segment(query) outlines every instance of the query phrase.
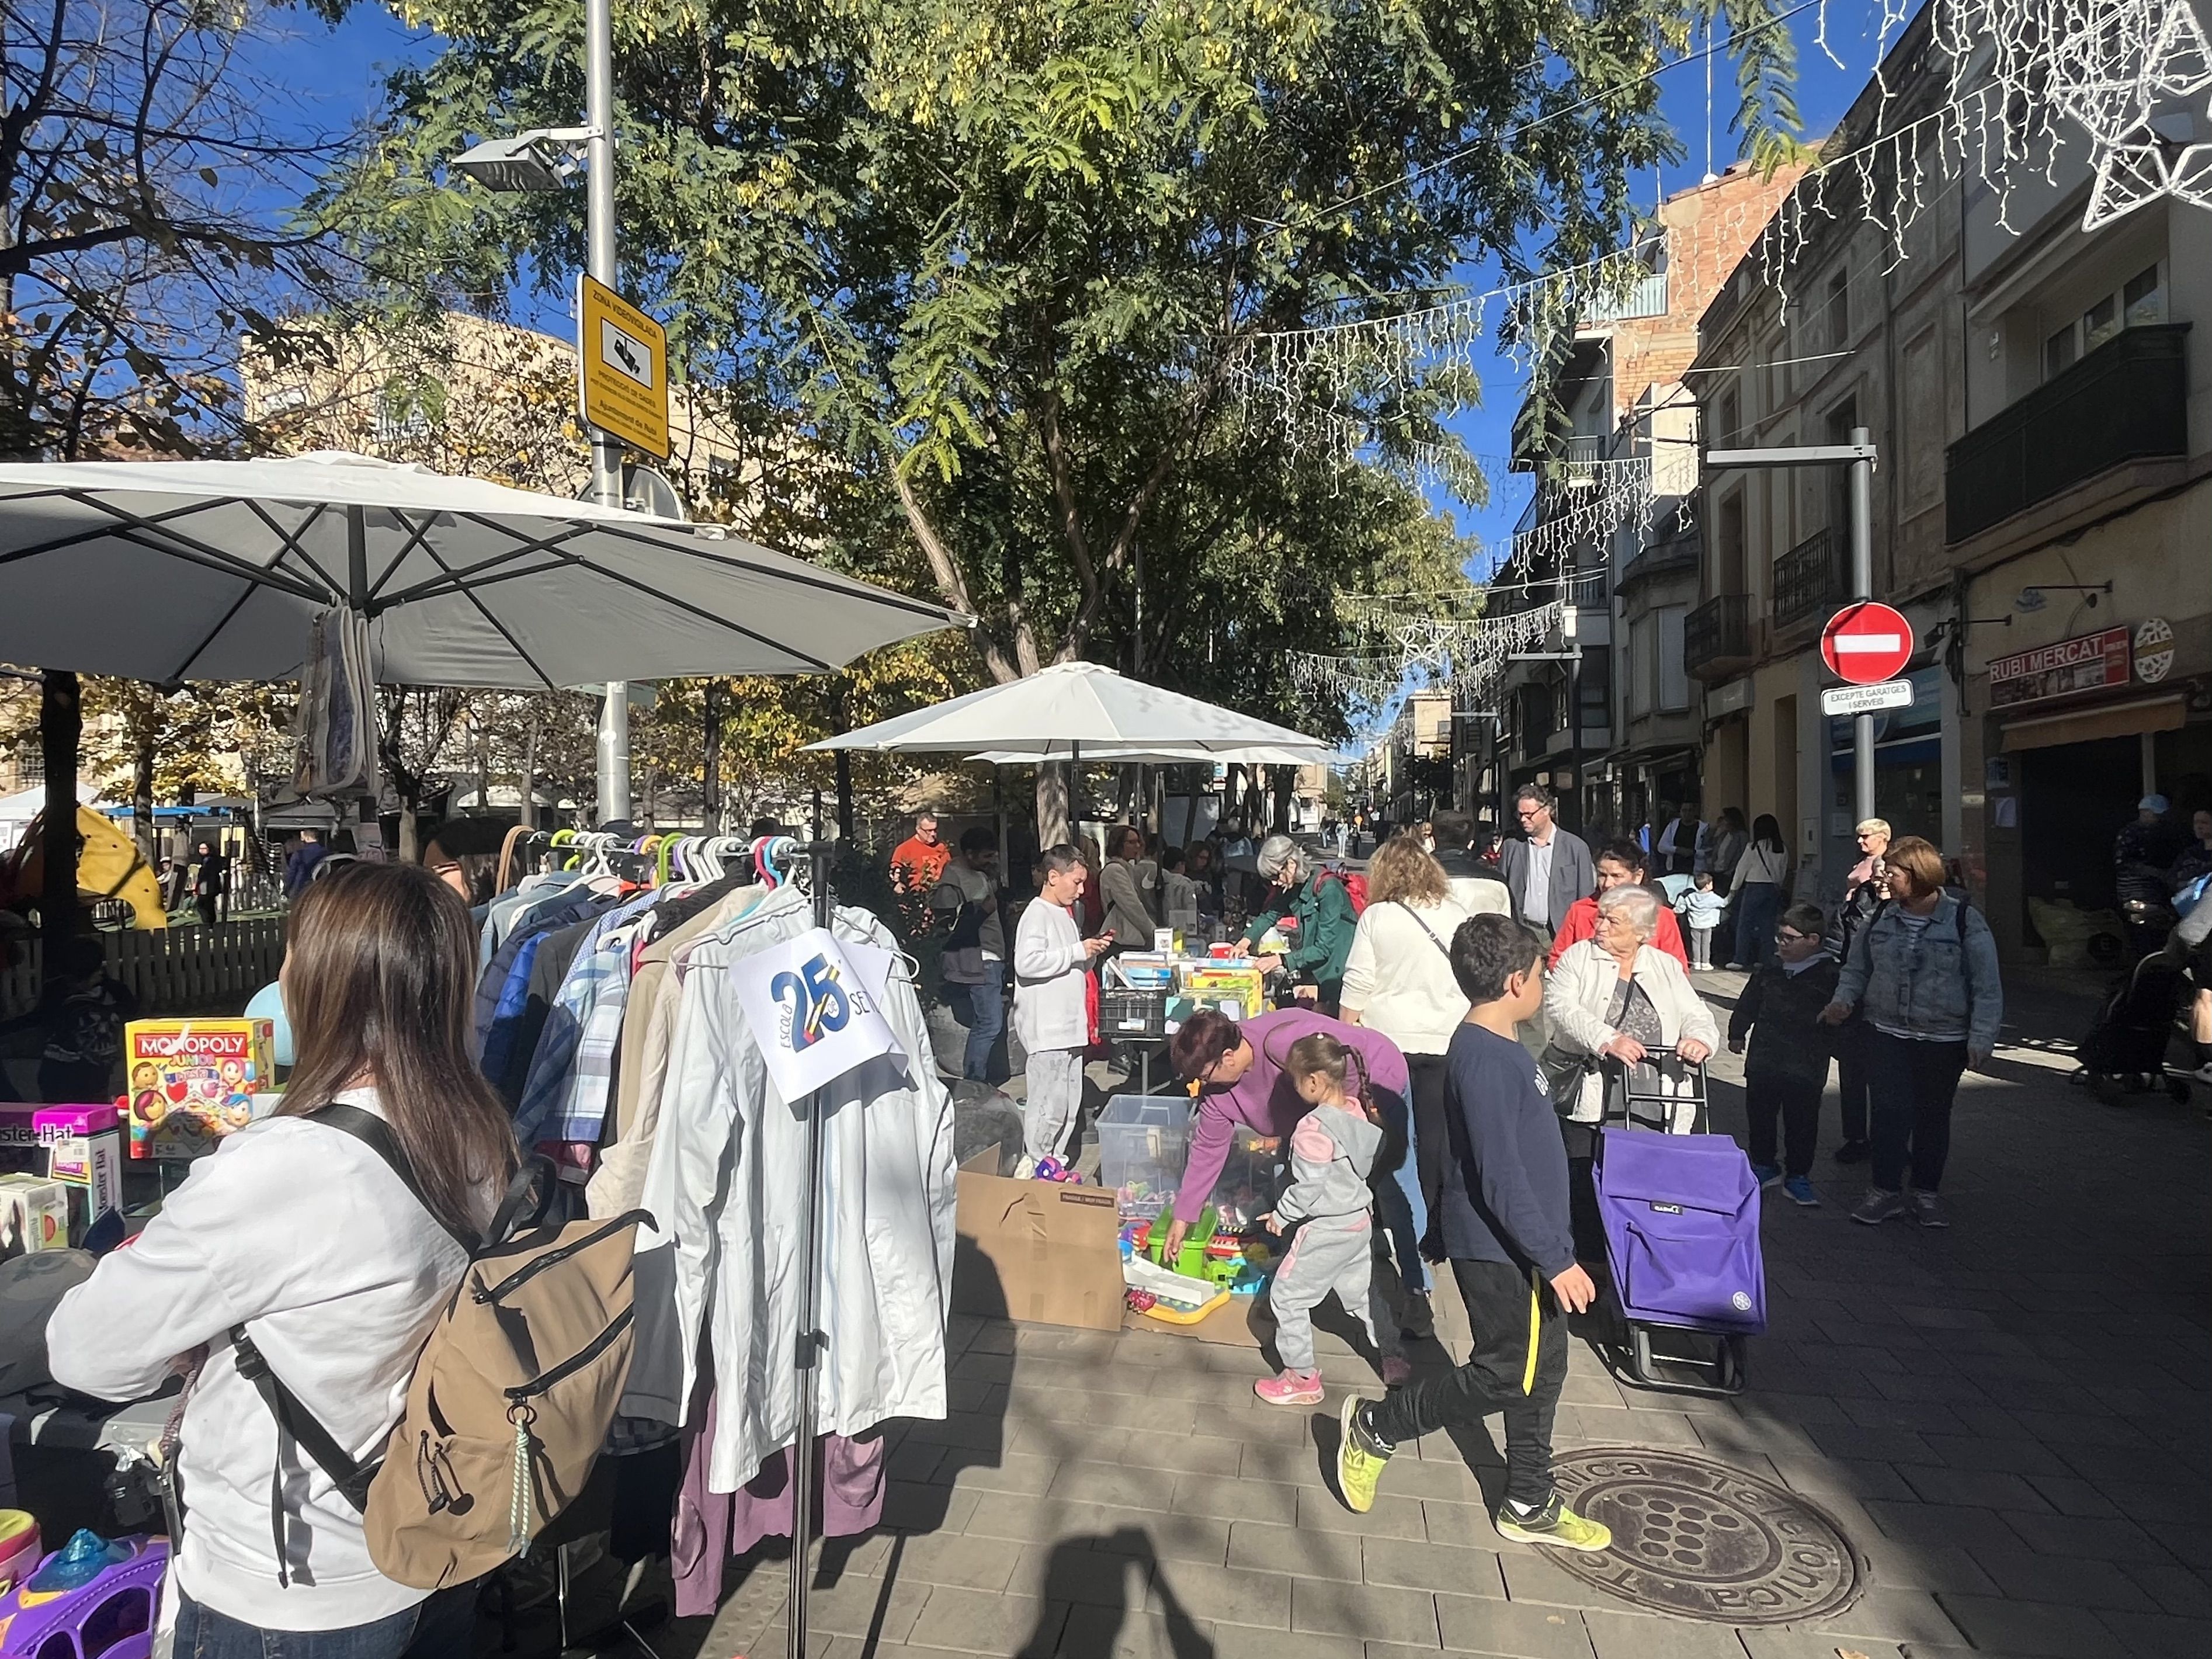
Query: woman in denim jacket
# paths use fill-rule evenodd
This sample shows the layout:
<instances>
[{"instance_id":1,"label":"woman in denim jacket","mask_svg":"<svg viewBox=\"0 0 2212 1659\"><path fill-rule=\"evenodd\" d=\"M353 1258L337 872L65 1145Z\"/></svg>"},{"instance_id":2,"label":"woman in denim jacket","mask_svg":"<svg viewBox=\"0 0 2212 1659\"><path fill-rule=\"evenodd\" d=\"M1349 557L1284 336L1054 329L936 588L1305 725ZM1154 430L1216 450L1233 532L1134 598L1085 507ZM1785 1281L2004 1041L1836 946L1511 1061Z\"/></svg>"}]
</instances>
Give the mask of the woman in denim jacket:
<instances>
[{"instance_id":1,"label":"woman in denim jacket","mask_svg":"<svg viewBox=\"0 0 2212 1659\"><path fill-rule=\"evenodd\" d=\"M1924 1228L1948 1225L1936 1197L1948 1153L1953 1103L1964 1068L1985 1063L1995 1045L2003 1010L1996 946L1984 918L1943 889L1944 868L1938 849L1923 838L1907 837L1893 842L1885 858L1891 898L1857 931L1840 974L1835 999L1822 1012L1822 1020L1837 1025L1863 1005L1868 1024L1865 1057L1872 1110L1872 1187L1851 1218L1869 1225L1906 1213ZM1910 1196L1904 1190L1908 1161L1912 1181Z\"/></svg>"}]
</instances>

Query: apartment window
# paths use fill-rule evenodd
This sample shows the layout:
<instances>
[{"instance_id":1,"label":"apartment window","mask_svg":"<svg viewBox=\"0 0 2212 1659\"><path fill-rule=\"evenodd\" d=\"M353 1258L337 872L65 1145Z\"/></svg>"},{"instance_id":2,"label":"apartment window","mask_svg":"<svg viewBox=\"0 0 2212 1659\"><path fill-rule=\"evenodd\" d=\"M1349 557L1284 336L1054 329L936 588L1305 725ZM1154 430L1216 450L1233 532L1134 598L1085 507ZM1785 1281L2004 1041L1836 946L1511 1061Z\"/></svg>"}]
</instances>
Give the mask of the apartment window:
<instances>
[{"instance_id":1,"label":"apartment window","mask_svg":"<svg viewBox=\"0 0 2212 1659\"><path fill-rule=\"evenodd\" d=\"M2154 264L2138 271L2120 286L2093 301L2080 315L2047 335L2044 347L2044 372L2046 380L2056 377L2075 362L2128 328L2158 325L2166 320L2166 302L2160 265Z\"/></svg>"},{"instance_id":2,"label":"apartment window","mask_svg":"<svg viewBox=\"0 0 2212 1659\"><path fill-rule=\"evenodd\" d=\"M1632 625L1630 635L1629 690L1629 714L1632 718L1647 717L1653 710L1656 690L1657 665L1661 651L1656 613L1638 617Z\"/></svg>"},{"instance_id":3,"label":"apartment window","mask_svg":"<svg viewBox=\"0 0 2212 1659\"><path fill-rule=\"evenodd\" d=\"M1664 712L1680 712L1690 707L1689 682L1686 664L1685 624L1687 608L1681 606L1663 607L1655 613L1656 624L1657 706Z\"/></svg>"},{"instance_id":4,"label":"apartment window","mask_svg":"<svg viewBox=\"0 0 2212 1659\"><path fill-rule=\"evenodd\" d=\"M1725 447L1734 444L1741 430L1741 407L1738 392L1732 383L1717 401L1715 407L1715 429L1708 439L1708 447L1718 446Z\"/></svg>"},{"instance_id":5,"label":"apartment window","mask_svg":"<svg viewBox=\"0 0 2212 1659\"><path fill-rule=\"evenodd\" d=\"M1827 284L1825 306L1826 341L1829 350L1838 350L1848 345L1850 331L1850 291L1849 272L1847 269L1836 272Z\"/></svg>"}]
</instances>

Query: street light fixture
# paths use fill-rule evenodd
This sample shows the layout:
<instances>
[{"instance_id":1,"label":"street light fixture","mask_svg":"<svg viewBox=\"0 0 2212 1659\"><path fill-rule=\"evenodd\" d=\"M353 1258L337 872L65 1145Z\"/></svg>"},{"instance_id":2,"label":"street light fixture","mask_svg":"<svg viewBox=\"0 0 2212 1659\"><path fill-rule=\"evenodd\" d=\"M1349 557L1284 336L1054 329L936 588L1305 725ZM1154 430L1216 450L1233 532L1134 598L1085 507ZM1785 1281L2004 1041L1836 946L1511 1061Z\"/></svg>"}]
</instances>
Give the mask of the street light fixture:
<instances>
[{"instance_id":1,"label":"street light fixture","mask_svg":"<svg viewBox=\"0 0 2212 1659\"><path fill-rule=\"evenodd\" d=\"M589 127L533 130L511 137L486 139L451 159L450 167L494 191L503 193L546 192L562 190L582 168L583 157L580 147L594 135Z\"/></svg>"}]
</instances>

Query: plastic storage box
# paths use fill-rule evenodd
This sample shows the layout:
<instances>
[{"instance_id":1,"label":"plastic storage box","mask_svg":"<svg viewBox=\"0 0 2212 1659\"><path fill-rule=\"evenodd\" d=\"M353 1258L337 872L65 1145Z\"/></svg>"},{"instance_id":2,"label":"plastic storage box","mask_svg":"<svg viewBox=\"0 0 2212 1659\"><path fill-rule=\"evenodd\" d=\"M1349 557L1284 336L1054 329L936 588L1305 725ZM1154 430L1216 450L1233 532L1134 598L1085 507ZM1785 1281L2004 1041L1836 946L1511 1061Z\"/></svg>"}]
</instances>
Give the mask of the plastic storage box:
<instances>
[{"instance_id":1,"label":"plastic storage box","mask_svg":"<svg viewBox=\"0 0 2212 1659\"><path fill-rule=\"evenodd\" d=\"M1101 1185L1115 1190L1122 1217L1154 1217L1170 1202L1187 1164L1194 1115L1190 1101L1184 1096L1125 1094L1112 1097L1097 1121Z\"/></svg>"}]
</instances>

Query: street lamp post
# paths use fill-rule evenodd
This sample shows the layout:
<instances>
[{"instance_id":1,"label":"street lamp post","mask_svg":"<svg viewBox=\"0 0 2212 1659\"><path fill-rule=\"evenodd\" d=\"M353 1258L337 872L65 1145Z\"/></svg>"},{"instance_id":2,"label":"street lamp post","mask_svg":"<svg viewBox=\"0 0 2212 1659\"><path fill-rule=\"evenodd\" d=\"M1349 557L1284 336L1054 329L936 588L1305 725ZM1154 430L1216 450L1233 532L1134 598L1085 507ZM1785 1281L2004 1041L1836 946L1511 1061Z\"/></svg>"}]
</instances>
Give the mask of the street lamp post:
<instances>
[{"instance_id":1,"label":"street lamp post","mask_svg":"<svg viewBox=\"0 0 2212 1659\"><path fill-rule=\"evenodd\" d=\"M537 129L509 138L486 140L453 159L453 167L496 191L542 191L562 189L577 169L579 144L586 175L586 267L592 279L617 289L614 156L611 0L586 0L586 125L580 128ZM611 680L606 684L597 738L599 822L628 820L631 809L628 684ZM591 498L605 506L624 505L620 440L596 428L591 431Z\"/></svg>"}]
</instances>

